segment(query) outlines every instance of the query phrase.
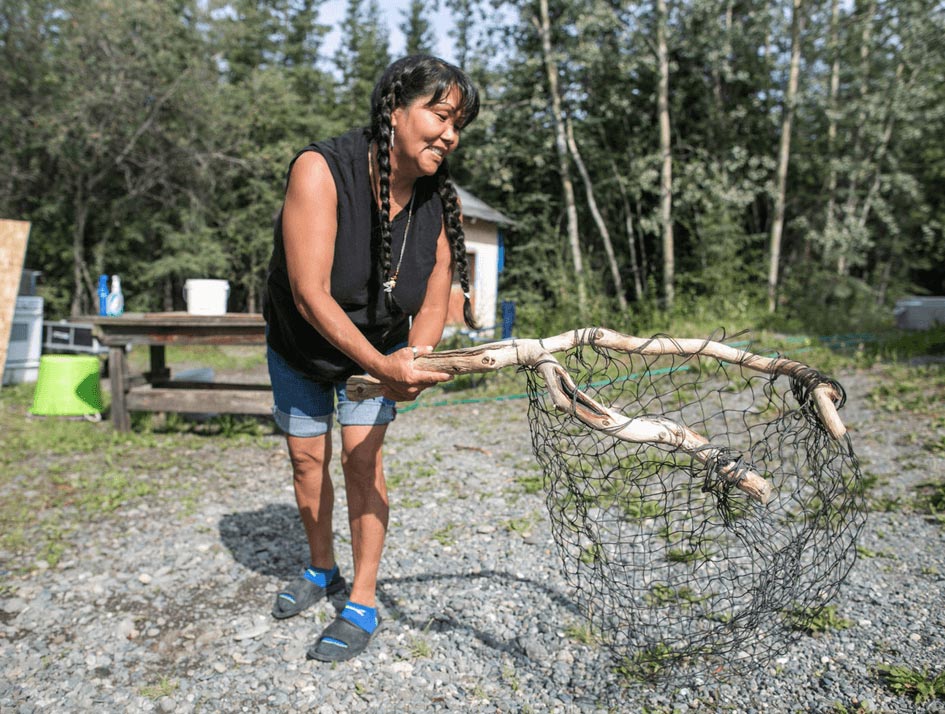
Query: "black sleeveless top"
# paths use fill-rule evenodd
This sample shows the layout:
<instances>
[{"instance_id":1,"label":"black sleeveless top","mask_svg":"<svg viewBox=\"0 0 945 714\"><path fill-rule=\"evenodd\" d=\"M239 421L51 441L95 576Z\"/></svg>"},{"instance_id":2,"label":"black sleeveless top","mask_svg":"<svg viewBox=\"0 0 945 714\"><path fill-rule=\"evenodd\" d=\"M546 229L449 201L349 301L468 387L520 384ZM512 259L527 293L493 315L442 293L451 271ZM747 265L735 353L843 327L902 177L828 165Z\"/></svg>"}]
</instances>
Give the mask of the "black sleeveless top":
<instances>
[{"instance_id":1,"label":"black sleeveless top","mask_svg":"<svg viewBox=\"0 0 945 714\"><path fill-rule=\"evenodd\" d=\"M420 310L436 257L436 244L443 225L443 211L434 176L417 179L413 201L413 214L397 282L392 294L394 307L388 311L381 284L385 279L379 263L380 228L368 174L368 132L360 128L330 140L311 144L293 158L289 171L297 158L306 151L317 151L325 158L334 180L338 198L337 219L338 224L331 275L331 294L355 325L377 350L384 352L407 340L410 318ZM264 316L267 322L268 344L294 368L318 382L338 382L364 370L329 342L296 310L289 283L282 231L282 210L275 220L273 253L269 265ZM409 210L403 209L392 222L391 272L398 265Z\"/></svg>"}]
</instances>

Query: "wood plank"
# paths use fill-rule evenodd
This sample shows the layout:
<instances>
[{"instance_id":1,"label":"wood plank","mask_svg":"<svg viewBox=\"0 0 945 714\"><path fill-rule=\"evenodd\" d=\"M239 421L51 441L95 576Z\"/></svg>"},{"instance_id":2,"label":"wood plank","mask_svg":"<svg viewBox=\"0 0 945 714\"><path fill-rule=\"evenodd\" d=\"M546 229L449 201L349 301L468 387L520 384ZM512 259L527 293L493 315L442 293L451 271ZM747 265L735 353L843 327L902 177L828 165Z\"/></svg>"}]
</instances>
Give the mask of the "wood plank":
<instances>
[{"instance_id":1,"label":"wood plank","mask_svg":"<svg viewBox=\"0 0 945 714\"><path fill-rule=\"evenodd\" d=\"M109 376L111 388L111 417L115 429L119 431L129 431L131 427L129 413L127 407L128 375L126 355L123 347L112 347L109 352Z\"/></svg>"},{"instance_id":2,"label":"wood plank","mask_svg":"<svg viewBox=\"0 0 945 714\"><path fill-rule=\"evenodd\" d=\"M159 384L153 383L155 387L159 386L166 389L189 390L199 389L218 391L271 391L271 385L267 383L218 382L194 381L174 379L167 382Z\"/></svg>"},{"instance_id":3,"label":"wood plank","mask_svg":"<svg viewBox=\"0 0 945 714\"><path fill-rule=\"evenodd\" d=\"M258 345L265 344L265 320L260 313L230 313L218 316L191 315L183 312L163 313L126 313L119 317L84 316L79 319L93 324L96 334L102 343L109 346L122 345Z\"/></svg>"},{"instance_id":4,"label":"wood plank","mask_svg":"<svg viewBox=\"0 0 945 714\"><path fill-rule=\"evenodd\" d=\"M194 389L183 390L164 387L160 388L135 388L126 394L126 406L129 411L161 411L191 413L221 413L271 415L273 401L271 389L242 390Z\"/></svg>"},{"instance_id":5,"label":"wood plank","mask_svg":"<svg viewBox=\"0 0 945 714\"><path fill-rule=\"evenodd\" d=\"M30 228L30 222L0 219L0 374L2 374L6 361L19 288Z\"/></svg>"}]
</instances>

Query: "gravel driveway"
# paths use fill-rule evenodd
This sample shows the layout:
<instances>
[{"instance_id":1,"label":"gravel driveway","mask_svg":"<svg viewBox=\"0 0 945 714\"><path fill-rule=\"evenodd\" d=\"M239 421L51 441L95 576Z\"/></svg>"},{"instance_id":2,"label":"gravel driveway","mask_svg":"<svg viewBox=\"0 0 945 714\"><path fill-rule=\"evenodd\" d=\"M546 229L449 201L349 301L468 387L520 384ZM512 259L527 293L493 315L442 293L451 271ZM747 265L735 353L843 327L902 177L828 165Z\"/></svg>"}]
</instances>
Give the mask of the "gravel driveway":
<instances>
[{"instance_id":1,"label":"gravel driveway","mask_svg":"<svg viewBox=\"0 0 945 714\"><path fill-rule=\"evenodd\" d=\"M849 626L803 637L762 671L747 677L697 680L686 686L635 683L620 676L608 654L589 639L561 575L531 452L524 400L422 408L401 414L391 429L386 456L393 509L379 592L385 628L359 660L332 666L306 661L304 651L335 611L328 601L295 618L278 622L268 615L276 592L303 567L307 551L295 511L287 455L277 435L248 440L207 439L187 457L188 468L155 464L137 473L156 487L175 484L165 496L135 500L93 526L74 532L67 555L52 568L40 561L26 571L6 572L0 596L0 712L140 712L611 712L945 712L943 698L919 705L889 689L875 668L885 662L937 673L945 669L945 528L935 520L896 505L911 499L914 486L944 473L942 453L918 448L913 434L935 428L911 416L872 412L865 398L877 377L865 372L841 376L850 398L843 412L865 473L877 479L870 496L889 510L873 508L860 542L861 555L836 600L836 613ZM337 488L338 561L344 574L351 574L343 488Z\"/></svg>"}]
</instances>

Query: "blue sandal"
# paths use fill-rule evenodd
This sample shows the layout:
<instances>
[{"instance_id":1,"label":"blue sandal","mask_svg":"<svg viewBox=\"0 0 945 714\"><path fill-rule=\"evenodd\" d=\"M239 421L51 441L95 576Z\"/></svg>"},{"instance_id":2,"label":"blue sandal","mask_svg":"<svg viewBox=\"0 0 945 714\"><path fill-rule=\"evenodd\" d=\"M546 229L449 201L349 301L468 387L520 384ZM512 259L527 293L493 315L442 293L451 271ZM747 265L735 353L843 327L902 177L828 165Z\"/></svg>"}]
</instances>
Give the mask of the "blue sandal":
<instances>
[{"instance_id":1,"label":"blue sandal","mask_svg":"<svg viewBox=\"0 0 945 714\"><path fill-rule=\"evenodd\" d=\"M306 658L326 662L337 662L349 660L361 654L381 627L381 621L379 617L377 627L372 634L338 615L335 620L326 627L315 644L308 649Z\"/></svg>"},{"instance_id":2,"label":"blue sandal","mask_svg":"<svg viewBox=\"0 0 945 714\"><path fill-rule=\"evenodd\" d=\"M304 573L293 583L277 596L272 612L273 618L282 619L294 616L323 599L344 589L346 585L344 578L337 572L325 588L314 583L306 577Z\"/></svg>"}]
</instances>

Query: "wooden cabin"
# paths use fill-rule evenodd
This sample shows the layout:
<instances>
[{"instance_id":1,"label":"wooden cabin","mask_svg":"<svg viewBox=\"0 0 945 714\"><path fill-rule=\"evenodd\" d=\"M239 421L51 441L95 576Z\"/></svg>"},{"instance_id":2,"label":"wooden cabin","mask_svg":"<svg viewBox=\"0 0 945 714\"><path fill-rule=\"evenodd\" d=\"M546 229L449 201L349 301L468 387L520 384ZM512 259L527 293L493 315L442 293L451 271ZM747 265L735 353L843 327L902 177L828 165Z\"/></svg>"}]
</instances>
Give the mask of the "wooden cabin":
<instances>
[{"instance_id":1,"label":"wooden cabin","mask_svg":"<svg viewBox=\"0 0 945 714\"><path fill-rule=\"evenodd\" d=\"M471 300L475 317L485 334L491 337L490 332L497 329L498 278L504 266L504 248L502 228L514 222L461 187L457 187L462 206L467 253L470 273ZM447 329L461 330L465 328L463 317L463 295L458 279L454 279L447 319Z\"/></svg>"}]
</instances>

